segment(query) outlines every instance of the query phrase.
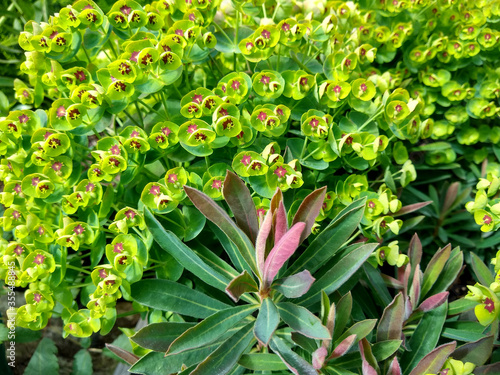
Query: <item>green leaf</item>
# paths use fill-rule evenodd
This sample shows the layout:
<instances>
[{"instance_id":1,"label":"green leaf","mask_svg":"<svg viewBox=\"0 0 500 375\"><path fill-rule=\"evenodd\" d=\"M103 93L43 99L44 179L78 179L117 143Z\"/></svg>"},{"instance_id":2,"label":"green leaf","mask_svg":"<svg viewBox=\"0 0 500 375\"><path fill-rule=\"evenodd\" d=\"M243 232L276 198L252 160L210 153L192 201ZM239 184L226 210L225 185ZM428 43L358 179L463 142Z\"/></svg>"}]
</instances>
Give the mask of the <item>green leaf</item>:
<instances>
[{"instance_id":1,"label":"green leaf","mask_svg":"<svg viewBox=\"0 0 500 375\"><path fill-rule=\"evenodd\" d=\"M229 280L206 264L202 259L188 247L175 235L171 232L164 229L159 222L149 210L145 206L144 211L145 221L155 240L161 247L163 249L171 255L185 268L203 280L204 282L221 290L225 290Z\"/></svg>"},{"instance_id":2,"label":"green leaf","mask_svg":"<svg viewBox=\"0 0 500 375\"><path fill-rule=\"evenodd\" d=\"M356 339L354 344L358 342L372 332L377 322L377 319L367 319L356 323L349 328L334 342L333 347L337 346L347 337L352 335L356 335Z\"/></svg>"},{"instance_id":3,"label":"green leaf","mask_svg":"<svg viewBox=\"0 0 500 375\"><path fill-rule=\"evenodd\" d=\"M306 269L313 273L324 263L334 255L341 247L343 243L347 240L357 227L363 216L365 203L365 198L354 202L340 212L330 223L312 242L300 256L289 268L285 273L285 277L291 275L299 271Z\"/></svg>"},{"instance_id":4,"label":"green leaf","mask_svg":"<svg viewBox=\"0 0 500 375\"><path fill-rule=\"evenodd\" d=\"M90 353L85 349L80 349L74 357L73 366L73 370L72 375L92 375L93 373L92 359Z\"/></svg>"},{"instance_id":5,"label":"green leaf","mask_svg":"<svg viewBox=\"0 0 500 375\"><path fill-rule=\"evenodd\" d=\"M293 219L291 226L295 225L297 223L302 222L306 223L305 228L301 235L299 244L301 243L311 234L311 230L315 222L316 217L318 216L322 207L326 193L326 186L312 192L303 200L298 209Z\"/></svg>"},{"instance_id":6,"label":"green leaf","mask_svg":"<svg viewBox=\"0 0 500 375\"><path fill-rule=\"evenodd\" d=\"M494 277L492 273L488 267L474 252L470 252L471 258L471 265L475 275L477 279L480 284L488 286L494 282Z\"/></svg>"},{"instance_id":7,"label":"green leaf","mask_svg":"<svg viewBox=\"0 0 500 375\"><path fill-rule=\"evenodd\" d=\"M247 271L243 271L242 273L232 280L226 288L226 292L236 303L244 293L251 292L258 292L258 286L255 281Z\"/></svg>"},{"instance_id":8,"label":"green leaf","mask_svg":"<svg viewBox=\"0 0 500 375\"><path fill-rule=\"evenodd\" d=\"M345 295L343 296L336 305L335 309L336 309L335 317L334 332L333 340L337 340L340 337L350 318L352 309L352 295L350 291Z\"/></svg>"},{"instance_id":9,"label":"green leaf","mask_svg":"<svg viewBox=\"0 0 500 375\"><path fill-rule=\"evenodd\" d=\"M429 294L434 295L446 291L455 281L461 272L463 264L463 252L459 252L454 255L452 254L450 258L446 264L438 279L433 286Z\"/></svg>"},{"instance_id":10,"label":"green leaf","mask_svg":"<svg viewBox=\"0 0 500 375\"><path fill-rule=\"evenodd\" d=\"M332 293L336 290L356 272L366 260L378 245L378 243L366 244L357 248L345 256L329 270L318 280L314 283L308 293L303 297L298 300L298 304L308 306L320 300L321 291L324 290L328 295Z\"/></svg>"},{"instance_id":11,"label":"green leaf","mask_svg":"<svg viewBox=\"0 0 500 375\"><path fill-rule=\"evenodd\" d=\"M143 279L131 285L131 295L134 300L146 306L165 311L170 311L197 318L205 318L222 309L228 308L229 306L200 292L180 284L166 280L156 279Z\"/></svg>"},{"instance_id":12,"label":"green leaf","mask_svg":"<svg viewBox=\"0 0 500 375\"><path fill-rule=\"evenodd\" d=\"M423 280L421 292L421 298L425 297L438 278L450 256L451 250L451 245L449 244L438 251L433 257L426 268L423 276Z\"/></svg>"},{"instance_id":13,"label":"green leaf","mask_svg":"<svg viewBox=\"0 0 500 375\"><path fill-rule=\"evenodd\" d=\"M449 316L457 315L471 310L475 308L475 306L479 303L475 302L477 301L467 300L463 298L454 301L449 304L448 313Z\"/></svg>"},{"instance_id":14,"label":"green leaf","mask_svg":"<svg viewBox=\"0 0 500 375\"><path fill-rule=\"evenodd\" d=\"M277 305L281 319L294 330L302 334L307 337L318 339L331 339L330 333L326 327L322 325L321 320L314 315L304 307L298 306L288 302L282 302Z\"/></svg>"},{"instance_id":15,"label":"green leaf","mask_svg":"<svg viewBox=\"0 0 500 375\"><path fill-rule=\"evenodd\" d=\"M485 364L490 357L493 349L494 338L491 334L490 336L483 337L478 340L461 346L456 349L452 354L453 358L459 360L463 362L471 362L477 365L481 365Z\"/></svg>"},{"instance_id":16,"label":"green leaf","mask_svg":"<svg viewBox=\"0 0 500 375\"><path fill-rule=\"evenodd\" d=\"M210 229L216 236L231 260L231 262L238 271L241 272L245 269L248 273L252 272L250 268L243 258L241 254L235 245L221 229L213 223L209 222L208 225Z\"/></svg>"},{"instance_id":17,"label":"green leaf","mask_svg":"<svg viewBox=\"0 0 500 375\"><path fill-rule=\"evenodd\" d=\"M227 340L216 350L197 366L191 375L213 375L215 374L222 375L226 374L233 369L238 362L242 354L246 351L253 339L253 330L252 330L254 323L252 322L242 328Z\"/></svg>"},{"instance_id":18,"label":"green leaf","mask_svg":"<svg viewBox=\"0 0 500 375\"><path fill-rule=\"evenodd\" d=\"M278 310L273 302L270 298L265 298L262 303L257 319L255 323L254 332L256 338L262 343L267 346L270 340L280 321L280 316Z\"/></svg>"},{"instance_id":19,"label":"green leaf","mask_svg":"<svg viewBox=\"0 0 500 375\"><path fill-rule=\"evenodd\" d=\"M303 295L308 291L315 280L307 269L303 271L291 276L279 279L274 282L271 287L275 290L281 293L288 298L297 298Z\"/></svg>"},{"instance_id":20,"label":"green leaf","mask_svg":"<svg viewBox=\"0 0 500 375\"><path fill-rule=\"evenodd\" d=\"M40 342L37 347L30 360L24 372L25 375L55 374L59 374L59 368L58 359L56 355L57 351L55 344L51 339L44 337Z\"/></svg>"},{"instance_id":21,"label":"green leaf","mask_svg":"<svg viewBox=\"0 0 500 375\"><path fill-rule=\"evenodd\" d=\"M363 270L366 276L369 287L372 289L374 298L378 299L383 307L391 303L392 299L391 295L385 283L381 273L370 264L366 262L363 266Z\"/></svg>"},{"instance_id":22,"label":"green leaf","mask_svg":"<svg viewBox=\"0 0 500 375\"><path fill-rule=\"evenodd\" d=\"M243 181L237 175L228 170L224 181L223 190L223 195L233 214L237 225L241 228L251 241L252 243L256 243L257 234L259 230L259 225L255 205L252 199L250 192Z\"/></svg>"},{"instance_id":23,"label":"green leaf","mask_svg":"<svg viewBox=\"0 0 500 375\"><path fill-rule=\"evenodd\" d=\"M453 343L444 344L435 349L424 357L418 364L410 374L411 375L418 375L432 373L437 373L442 367L449 355L453 352L456 347L456 342L451 342Z\"/></svg>"},{"instance_id":24,"label":"green leaf","mask_svg":"<svg viewBox=\"0 0 500 375\"><path fill-rule=\"evenodd\" d=\"M403 323L405 319L405 313L404 298L402 292L399 292L396 296L392 302L385 308L377 328L377 341L396 340L401 338Z\"/></svg>"},{"instance_id":25,"label":"green leaf","mask_svg":"<svg viewBox=\"0 0 500 375\"><path fill-rule=\"evenodd\" d=\"M448 302L424 314L414 333L409 340L409 346L413 351L406 351L401 358L402 369L404 374L408 374L416 366L418 362L434 349L441 335L441 331L445 322L448 308Z\"/></svg>"},{"instance_id":26,"label":"green leaf","mask_svg":"<svg viewBox=\"0 0 500 375\"><path fill-rule=\"evenodd\" d=\"M276 336L274 336L271 341L270 346L273 351L279 356L286 365L294 374L305 375L317 375L317 371L307 362L300 356L294 352L287 346L283 340Z\"/></svg>"},{"instance_id":27,"label":"green leaf","mask_svg":"<svg viewBox=\"0 0 500 375\"><path fill-rule=\"evenodd\" d=\"M402 340L390 340L376 343L372 345L372 354L374 355L378 362L380 362L388 358L394 354L398 349L401 346ZM360 352L349 353L343 356L332 361L331 363L338 366L348 369L358 369L361 367L362 363Z\"/></svg>"},{"instance_id":28,"label":"green leaf","mask_svg":"<svg viewBox=\"0 0 500 375\"><path fill-rule=\"evenodd\" d=\"M102 202L99 211L98 215L99 219L102 219L107 217L111 209L111 207L114 201L115 192L112 184L110 184L106 189L106 190L102 198Z\"/></svg>"},{"instance_id":29,"label":"green leaf","mask_svg":"<svg viewBox=\"0 0 500 375\"><path fill-rule=\"evenodd\" d=\"M242 366L248 369L255 371L278 371L287 370L287 367L280 358L280 357L274 354L264 353L256 353L252 354L243 354L238 363Z\"/></svg>"},{"instance_id":30,"label":"green leaf","mask_svg":"<svg viewBox=\"0 0 500 375\"><path fill-rule=\"evenodd\" d=\"M197 364L213 352L222 342L217 342L212 345L183 352L171 357L167 360L163 352L151 352L147 354L134 364L129 370L131 373L135 373L147 375L164 375L179 372L183 366L191 366Z\"/></svg>"},{"instance_id":31,"label":"green leaf","mask_svg":"<svg viewBox=\"0 0 500 375\"><path fill-rule=\"evenodd\" d=\"M134 335L130 339L142 347L148 349L160 352L166 352L173 341L176 339L188 329L193 327L196 323L172 322L162 322L158 323L153 323L148 325L141 329Z\"/></svg>"},{"instance_id":32,"label":"green leaf","mask_svg":"<svg viewBox=\"0 0 500 375\"><path fill-rule=\"evenodd\" d=\"M187 220L184 238L186 242L190 241L198 236L205 226L206 220L205 216L200 213L196 208L188 206L183 206L182 211L184 218Z\"/></svg>"},{"instance_id":33,"label":"green leaf","mask_svg":"<svg viewBox=\"0 0 500 375\"><path fill-rule=\"evenodd\" d=\"M210 198L205 194L195 189L185 186L184 187L185 191L190 199L195 205L204 215L221 229L236 246L244 259L255 275L259 275L259 274L254 254L254 247L250 240L241 229L240 230L223 209L219 206Z\"/></svg>"},{"instance_id":34,"label":"green leaf","mask_svg":"<svg viewBox=\"0 0 500 375\"><path fill-rule=\"evenodd\" d=\"M208 317L201 322L185 331L185 332L172 342L166 353L167 357L184 351L207 345L216 340L243 319L249 315L258 308L258 305L244 305L236 307L222 310Z\"/></svg>"}]
</instances>

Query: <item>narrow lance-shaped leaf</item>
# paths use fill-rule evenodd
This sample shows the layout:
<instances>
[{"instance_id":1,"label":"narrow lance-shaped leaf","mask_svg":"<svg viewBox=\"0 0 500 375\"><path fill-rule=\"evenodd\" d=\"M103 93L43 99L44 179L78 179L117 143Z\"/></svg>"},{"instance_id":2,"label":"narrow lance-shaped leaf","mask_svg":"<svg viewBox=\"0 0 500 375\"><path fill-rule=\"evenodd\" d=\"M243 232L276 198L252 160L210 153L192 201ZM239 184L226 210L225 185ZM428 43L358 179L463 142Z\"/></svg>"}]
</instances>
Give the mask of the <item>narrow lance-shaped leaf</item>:
<instances>
[{"instance_id":1,"label":"narrow lance-shaped leaf","mask_svg":"<svg viewBox=\"0 0 500 375\"><path fill-rule=\"evenodd\" d=\"M287 370L287 366L283 362L280 357L275 354L265 353L254 353L250 354L243 354L238 363L242 366L248 369L255 371L278 371Z\"/></svg>"},{"instance_id":2,"label":"narrow lance-shaped leaf","mask_svg":"<svg viewBox=\"0 0 500 375\"><path fill-rule=\"evenodd\" d=\"M366 350L370 347L365 344L365 340L367 344L367 341L364 339L359 342L359 347L362 360L362 374L365 375L377 375L377 371L376 370L369 361L368 358L372 359L373 355L370 350L368 354Z\"/></svg>"},{"instance_id":3,"label":"narrow lance-shaped leaf","mask_svg":"<svg viewBox=\"0 0 500 375\"><path fill-rule=\"evenodd\" d=\"M453 352L452 357L463 362L471 362L477 365L483 365L490 358L493 348L494 340L494 336L490 335L470 343L468 343L459 347Z\"/></svg>"},{"instance_id":4,"label":"narrow lance-shaped leaf","mask_svg":"<svg viewBox=\"0 0 500 375\"><path fill-rule=\"evenodd\" d=\"M269 342L280 321L280 316L277 308L270 298L265 298L262 303L255 323L254 330L255 337L264 345L268 345Z\"/></svg>"},{"instance_id":5,"label":"narrow lance-shaped leaf","mask_svg":"<svg viewBox=\"0 0 500 375\"><path fill-rule=\"evenodd\" d=\"M131 295L133 299L143 305L164 311L169 311L197 318L205 318L217 312L230 306L200 292L178 283L160 279L143 279L131 285Z\"/></svg>"},{"instance_id":6,"label":"narrow lance-shaped leaf","mask_svg":"<svg viewBox=\"0 0 500 375\"><path fill-rule=\"evenodd\" d=\"M494 277L492 273L486 264L473 252L471 252L471 262L472 268L477 279L480 284L488 286L494 282Z\"/></svg>"},{"instance_id":7,"label":"narrow lance-shaped leaf","mask_svg":"<svg viewBox=\"0 0 500 375\"><path fill-rule=\"evenodd\" d=\"M418 308L419 311L426 312L431 310L441 305L447 300L449 293L450 292L443 292L438 294L437 294L427 298L427 299L422 302Z\"/></svg>"},{"instance_id":8,"label":"narrow lance-shaped leaf","mask_svg":"<svg viewBox=\"0 0 500 375\"><path fill-rule=\"evenodd\" d=\"M399 363L396 356L394 358L390 365L388 370L387 375L402 375L401 369Z\"/></svg>"},{"instance_id":9,"label":"narrow lance-shaped leaf","mask_svg":"<svg viewBox=\"0 0 500 375\"><path fill-rule=\"evenodd\" d=\"M333 256L356 229L360 221L363 216L366 199L364 198L352 203L341 211L328 225L312 242L294 263L286 270L285 277L302 270L306 269L313 273L323 264Z\"/></svg>"},{"instance_id":10,"label":"narrow lance-shaped leaf","mask_svg":"<svg viewBox=\"0 0 500 375\"><path fill-rule=\"evenodd\" d=\"M256 255L259 272L263 275L264 271L265 258L266 252L266 246L267 240L271 232L272 226L272 222L273 214L271 210L268 210L263 221L260 229L257 236L256 244L255 249L256 247Z\"/></svg>"},{"instance_id":11,"label":"narrow lance-shaped leaf","mask_svg":"<svg viewBox=\"0 0 500 375\"><path fill-rule=\"evenodd\" d=\"M107 348L117 356L129 364L132 365L139 360L138 356L112 344L106 344L106 348Z\"/></svg>"},{"instance_id":12,"label":"narrow lance-shaped leaf","mask_svg":"<svg viewBox=\"0 0 500 375\"><path fill-rule=\"evenodd\" d=\"M314 191L305 198L299 207L294 217L292 222L292 226L297 223L302 222L306 223L305 228L300 238L300 244L311 234L311 230L315 222L316 217L318 216L322 207L326 193L326 186L321 188Z\"/></svg>"},{"instance_id":13,"label":"narrow lance-shaped leaf","mask_svg":"<svg viewBox=\"0 0 500 375\"><path fill-rule=\"evenodd\" d=\"M325 361L326 357L328 354L327 349L323 346L322 346L316 350L312 353L312 364L315 369L320 369L322 368Z\"/></svg>"},{"instance_id":14,"label":"narrow lance-shaped leaf","mask_svg":"<svg viewBox=\"0 0 500 375\"><path fill-rule=\"evenodd\" d=\"M421 291L421 295L423 298L431 288L439 276L445 265L450 256L451 250L451 245L449 244L437 252L433 257L426 268L424 275L422 287Z\"/></svg>"},{"instance_id":15,"label":"narrow lance-shaped leaf","mask_svg":"<svg viewBox=\"0 0 500 375\"><path fill-rule=\"evenodd\" d=\"M361 321L354 324L350 327L335 341L334 346L338 346L346 338L351 335L356 335L356 339L355 343L362 339L372 332L377 322L377 319L367 319Z\"/></svg>"},{"instance_id":16,"label":"narrow lance-shaped leaf","mask_svg":"<svg viewBox=\"0 0 500 375\"><path fill-rule=\"evenodd\" d=\"M301 305L308 306L318 301L319 301L321 291L324 290L327 294L331 294L353 275L366 260L378 245L377 243L373 244L365 244L354 250L344 257L328 271L318 280L314 283L308 293L297 302Z\"/></svg>"},{"instance_id":17,"label":"narrow lance-shaped leaf","mask_svg":"<svg viewBox=\"0 0 500 375\"><path fill-rule=\"evenodd\" d=\"M300 242L300 237L305 227L305 223L299 222L294 225L281 239L273 248L266 259L264 266L263 283L265 287L269 286L283 265L293 254L296 250Z\"/></svg>"},{"instance_id":18,"label":"narrow lance-shaped leaf","mask_svg":"<svg viewBox=\"0 0 500 375\"><path fill-rule=\"evenodd\" d=\"M278 207L278 208L275 212L275 224L274 228L275 228L274 244L277 244L279 241L285 234L288 229L287 214L284 206L283 201L280 201Z\"/></svg>"},{"instance_id":19,"label":"narrow lance-shaped leaf","mask_svg":"<svg viewBox=\"0 0 500 375\"><path fill-rule=\"evenodd\" d=\"M356 334L353 334L347 337L338 344L332 352L328 360L334 359L342 356L349 351L349 350L355 342L356 338Z\"/></svg>"},{"instance_id":20,"label":"narrow lance-shaped leaf","mask_svg":"<svg viewBox=\"0 0 500 375\"><path fill-rule=\"evenodd\" d=\"M385 308L377 328L377 341L394 340L401 338L403 322L404 322L404 300L403 295L400 291L396 296L392 302Z\"/></svg>"},{"instance_id":21,"label":"narrow lance-shaped leaf","mask_svg":"<svg viewBox=\"0 0 500 375\"><path fill-rule=\"evenodd\" d=\"M224 375L230 372L235 367L241 356L249 346L253 338L252 330L253 326L253 322L252 322L241 329L227 340L216 350L211 354L202 362L198 365L191 375Z\"/></svg>"},{"instance_id":22,"label":"narrow lance-shaped leaf","mask_svg":"<svg viewBox=\"0 0 500 375\"><path fill-rule=\"evenodd\" d=\"M226 288L226 292L230 297L233 301L237 302L242 294L249 292L258 292L258 285L252 277L247 271L243 271L243 272L231 281Z\"/></svg>"},{"instance_id":23,"label":"narrow lance-shaped leaf","mask_svg":"<svg viewBox=\"0 0 500 375\"><path fill-rule=\"evenodd\" d=\"M346 326L351 315L352 307L352 296L350 290L346 295L342 296L342 297L338 302L336 306L336 314L335 318L333 335L332 339L335 340L339 338L344 330Z\"/></svg>"},{"instance_id":24,"label":"narrow lance-shaped leaf","mask_svg":"<svg viewBox=\"0 0 500 375\"><path fill-rule=\"evenodd\" d=\"M149 210L145 207L144 211L145 221L155 240L160 246L164 250L175 258L182 266L198 276L205 282L221 290L224 290L229 281L228 279L217 272L205 263L202 259L180 240L176 235L169 231L165 230L159 222Z\"/></svg>"},{"instance_id":25,"label":"narrow lance-shaped leaf","mask_svg":"<svg viewBox=\"0 0 500 375\"><path fill-rule=\"evenodd\" d=\"M301 272L294 275L279 279L275 281L272 285L272 289L276 290L281 293L288 298L296 298L300 297L305 294L309 290L315 279L307 269Z\"/></svg>"},{"instance_id":26,"label":"narrow lance-shaped leaf","mask_svg":"<svg viewBox=\"0 0 500 375\"><path fill-rule=\"evenodd\" d=\"M401 357L401 362L403 373L406 374L416 366L419 361L425 357L428 353L434 349L440 338L442 329L447 316L447 303L445 302L444 304L424 314L424 315L414 332L409 341L409 347L411 347L412 351L406 351Z\"/></svg>"},{"instance_id":27,"label":"narrow lance-shaped leaf","mask_svg":"<svg viewBox=\"0 0 500 375\"><path fill-rule=\"evenodd\" d=\"M446 360L456 348L456 342L454 342L441 345L432 351L424 357L410 373L410 375L418 375L432 373L437 373L441 369L443 365Z\"/></svg>"},{"instance_id":28,"label":"narrow lance-shaped leaf","mask_svg":"<svg viewBox=\"0 0 500 375\"><path fill-rule=\"evenodd\" d=\"M250 192L244 182L234 173L228 170L223 185L223 194L225 200L231 209L237 224L245 233L254 244L255 242L259 228L257 215L254 203L251 196Z\"/></svg>"},{"instance_id":29,"label":"narrow lance-shaped leaf","mask_svg":"<svg viewBox=\"0 0 500 375\"><path fill-rule=\"evenodd\" d=\"M444 214L445 215L452 206L455 201L457 197L459 186L460 188L460 183L458 182L453 182L448 188L446 193L444 202L443 203L442 211L442 215Z\"/></svg>"},{"instance_id":30,"label":"narrow lance-shaped leaf","mask_svg":"<svg viewBox=\"0 0 500 375\"><path fill-rule=\"evenodd\" d=\"M408 252L408 256L410 260L411 270L410 280L411 280L415 272L417 265L419 265L422 257L422 245L420 240L417 234L415 233L412 238L410 242Z\"/></svg>"},{"instance_id":31,"label":"narrow lance-shaped leaf","mask_svg":"<svg viewBox=\"0 0 500 375\"><path fill-rule=\"evenodd\" d=\"M417 211L422 208L425 207L430 204L434 202L430 201L424 201L426 202L421 202L401 207L401 209L393 215L395 217L410 213Z\"/></svg>"},{"instance_id":32,"label":"narrow lance-shaped leaf","mask_svg":"<svg viewBox=\"0 0 500 375\"><path fill-rule=\"evenodd\" d=\"M274 352L279 355L282 360L287 366L292 373L296 375L317 375L317 371L307 362L300 356L291 350L281 339L276 336L274 336L271 341L270 346L273 351Z\"/></svg>"},{"instance_id":33,"label":"narrow lance-shaped leaf","mask_svg":"<svg viewBox=\"0 0 500 375\"><path fill-rule=\"evenodd\" d=\"M306 308L286 302L282 302L277 305L282 320L294 330L308 337L318 339L330 339L331 337L326 327L322 325L321 321Z\"/></svg>"},{"instance_id":34,"label":"narrow lance-shaped leaf","mask_svg":"<svg viewBox=\"0 0 500 375\"><path fill-rule=\"evenodd\" d=\"M209 344L217 339L242 320L258 308L258 305L244 305L222 310L208 317L193 327L189 329L173 341L166 353L167 357L184 351Z\"/></svg>"},{"instance_id":35,"label":"narrow lance-shaped leaf","mask_svg":"<svg viewBox=\"0 0 500 375\"><path fill-rule=\"evenodd\" d=\"M193 188L184 185L185 192L193 203L206 217L220 228L236 246L247 263L255 274L259 275L254 253L254 247L252 243L245 233L240 229L236 225L222 208L214 201L205 194Z\"/></svg>"},{"instance_id":36,"label":"narrow lance-shaped leaf","mask_svg":"<svg viewBox=\"0 0 500 375\"><path fill-rule=\"evenodd\" d=\"M163 322L159 323L152 323L139 330L137 333L129 338L134 342L145 348L163 352L167 351L171 343L187 330L195 325L195 323L175 322Z\"/></svg>"}]
</instances>

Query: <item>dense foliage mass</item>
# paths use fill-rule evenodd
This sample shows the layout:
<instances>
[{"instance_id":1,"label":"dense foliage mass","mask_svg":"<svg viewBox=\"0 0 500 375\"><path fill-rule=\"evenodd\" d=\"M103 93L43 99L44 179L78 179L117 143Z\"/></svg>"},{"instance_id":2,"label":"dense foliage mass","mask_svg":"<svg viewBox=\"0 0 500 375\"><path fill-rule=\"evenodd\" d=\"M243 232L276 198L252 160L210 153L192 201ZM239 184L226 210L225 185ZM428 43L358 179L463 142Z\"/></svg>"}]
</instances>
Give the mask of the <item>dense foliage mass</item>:
<instances>
[{"instance_id":1,"label":"dense foliage mass","mask_svg":"<svg viewBox=\"0 0 500 375\"><path fill-rule=\"evenodd\" d=\"M116 300L133 301L134 311L152 324L132 335L125 348L110 347L138 373L227 374L261 373L332 374L412 374L481 374L496 370L495 360L500 308L500 263L492 252L500 239L500 176L499 79L500 1L388 1L330 2L169 0L149 3L121 0L103 10L91 0L78 0L41 22L27 21L18 41L26 56L19 68L26 79L14 81L15 104L0 96L0 179L3 185L0 201L3 205L0 274L7 284L14 273L15 287L24 289L26 303L9 313L19 327L42 331L53 316L64 320L64 337L86 338L96 333L107 335L116 323ZM477 250L464 252L476 282L465 298L448 301L449 291L463 270L464 251ZM419 231L421 239L404 234Z\"/></svg>"}]
</instances>

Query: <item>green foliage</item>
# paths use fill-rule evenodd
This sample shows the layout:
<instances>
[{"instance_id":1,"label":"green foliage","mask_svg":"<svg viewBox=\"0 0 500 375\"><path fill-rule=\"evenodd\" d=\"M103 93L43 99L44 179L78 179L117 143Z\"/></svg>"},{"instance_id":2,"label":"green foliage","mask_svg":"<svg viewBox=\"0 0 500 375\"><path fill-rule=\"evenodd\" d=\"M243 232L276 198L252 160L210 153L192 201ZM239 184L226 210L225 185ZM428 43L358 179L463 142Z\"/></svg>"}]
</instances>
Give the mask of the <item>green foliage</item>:
<instances>
[{"instance_id":1,"label":"green foliage","mask_svg":"<svg viewBox=\"0 0 500 375\"><path fill-rule=\"evenodd\" d=\"M215 0L137 2L132 0L58 2L38 1L31 5L19 0L9 5L0 19L1 87L11 87L0 94L0 202L4 207L0 221L0 277L11 289L24 288L26 304L8 310L19 329L43 330L53 316L64 323L63 337L110 333L117 319L116 301L126 299L151 325L131 336L132 353L115 345L108 349L131 365L136 373L244 374L254 370L306 374L421 374L444 372L467 375L489 360L498 331L500 296L497 255L494 272L482 260L491 257L483 253L497 245L500 216L498 189L500 184L499 73L497 58L500 39L498 1L343 1L311 2ZM465 299L448 301L449 291L467 261L477 281ZM50 361L30 364L58 372L50 344L43 338L36 353L45 351ZM74 359L74 373L92 372L88 351L81 350ZM478 322L460 314L474 309ZM409 240L407 233L417 230L422 237ZM479 367L479 374L494 370Z\"/></svg>"}]
</instances>

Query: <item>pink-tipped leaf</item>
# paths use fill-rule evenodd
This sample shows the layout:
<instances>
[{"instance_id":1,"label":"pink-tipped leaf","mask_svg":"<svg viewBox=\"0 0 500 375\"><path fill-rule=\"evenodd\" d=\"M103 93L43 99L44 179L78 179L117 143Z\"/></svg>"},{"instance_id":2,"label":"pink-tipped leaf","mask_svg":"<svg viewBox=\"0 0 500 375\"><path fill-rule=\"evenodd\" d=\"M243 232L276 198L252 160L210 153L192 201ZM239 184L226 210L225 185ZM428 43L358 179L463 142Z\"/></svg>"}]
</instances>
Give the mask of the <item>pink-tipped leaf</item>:
<instances>
[{"instance_id":1,"label":"pink-tipped leaf","mask_svg":"<svg viewBox=\"0 0 500 375\"><path fill-rule=\"evenodd\" d=\"M352 334L340 342L335 348L328 359L329 360L335 359L340 357L347 353L355 342L356 340L357 335L356 334Z\"/></svg>"},{"instance_id":2,"label":"pink-tipped leaf","mask_svg":"<svg viewBox=\"0 0 500 375\"><path fill-rule=\"evenodd\" d=\"M273 214L271 210L268 210L258 233L256 243L256 255L258 268L261 275L263 274L264 270L266 247L267 240L271 232L272 226L272 222Z\"/></svg>"},{"instance_id":3,"label":"pink-tipped leaf","mask_svg":"<svg viewBox=\"0 0 500 375\"><path fill-rule=\"evenodd\" d=\"M419 311L425 312L429 311L441 305L447 300L449 293L450 292L442 292L427 298L427 299L422 302L418 308Z\"/></svg>"},{"instance_id":4,"label":"pink-tipped leaf","mask_svg":"<svg viewBox=\"0 0 500 375\"><path fill-rule=\"evenodd\" d=\"M286 261L293 255L300 243L301 235L306 225L305 223L299 222L294 225L281 239L273 248L265 261L263 277L264 285L269 286L272 281Z\"/></svg>"},{"instance_id":5,"label":"pink-tipped leaf","mask_svg":"<svg viewBox=\"0 0 500 375\"><path fill-rule=\"evenodd\" d=\"M387 373L387 375L402 375L401 367L400 366L398 361L396 357L395 356L392 362Z\"/></svg>"},{"instance_id":6,"label":"pink-tipped leaf","mask_svg":"<svg viewBox=\"0 0 500 375\"><path fill-rule=\"evenodd\" d=\"M321 346L321 347L314 351L312 355L312 364L314 368L318 370L322 368L326 358L327 354L327 350L325 347Z\"/></svg>"},{"instance_id":7,"label":"pink-tipped leaf","mask_svg":"<svg viewBox=\"0 0 500 375\"><path fill-rule=\"evenodd\" d=\"M284 201L280 201L277 209L275 215L275 223L274 232L275 234L274 241L275 246L284 235L288 229L287 215L283 202Z\"/></svg>"}]
</instances>

